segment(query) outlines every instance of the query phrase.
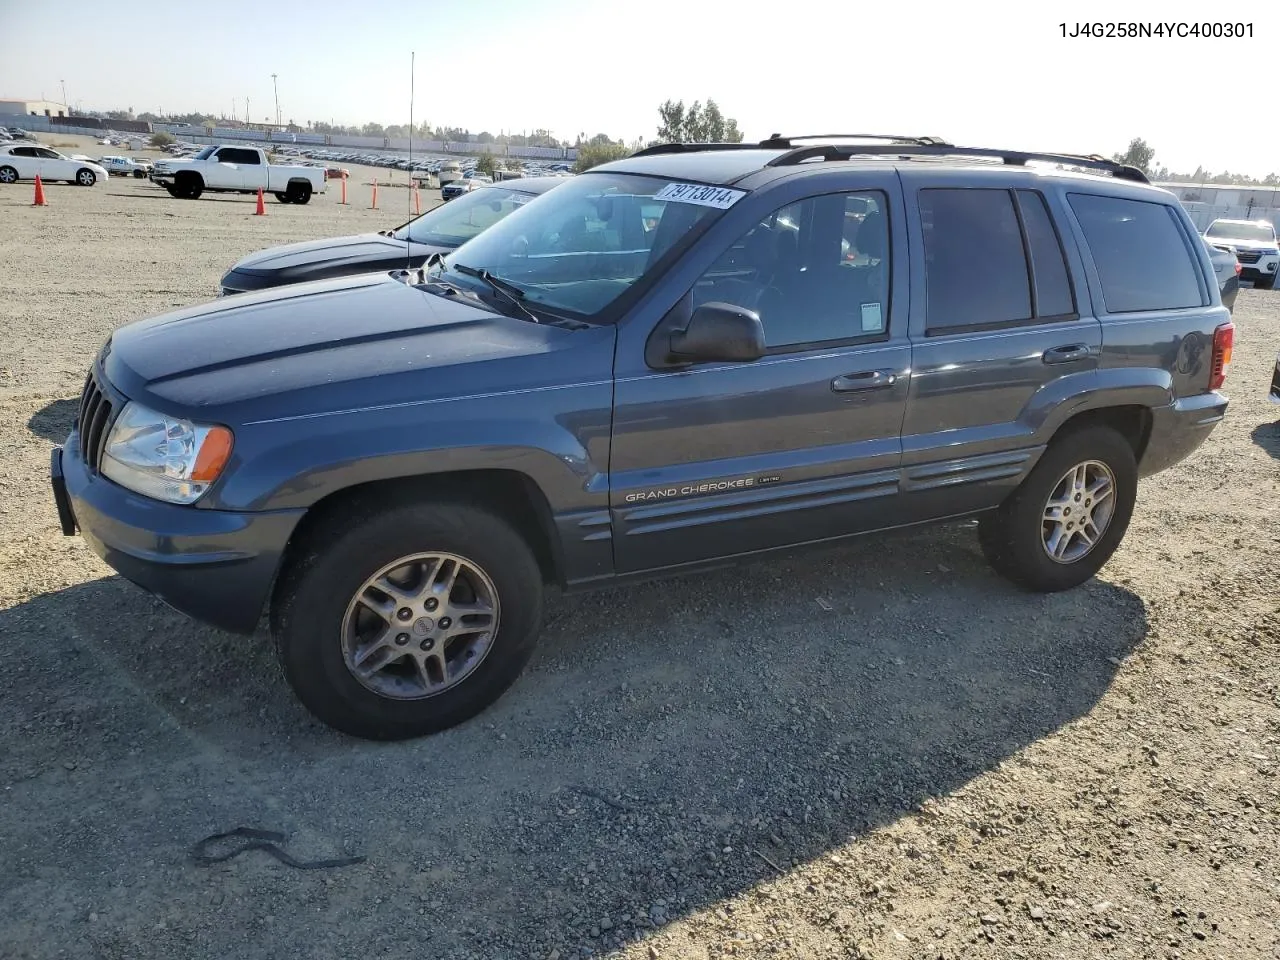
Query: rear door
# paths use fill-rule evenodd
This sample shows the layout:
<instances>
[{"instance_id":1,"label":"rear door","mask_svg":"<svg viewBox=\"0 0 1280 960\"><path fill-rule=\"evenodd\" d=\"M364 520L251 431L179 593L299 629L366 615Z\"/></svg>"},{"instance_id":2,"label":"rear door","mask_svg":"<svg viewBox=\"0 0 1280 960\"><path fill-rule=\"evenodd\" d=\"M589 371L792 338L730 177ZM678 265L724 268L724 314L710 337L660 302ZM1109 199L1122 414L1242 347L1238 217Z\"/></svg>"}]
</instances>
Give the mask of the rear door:
<instances>
[{"instance_id":1,"label":"rear door","mask_svg":"<svg viewBox=\"0 0 1280 960\"><path fill-rule=\"evenodd\" d=\"M912 229L912 374L903 427L902 486L912 519L941 518L1000 504L1039 453L1034 435L1044 415L1064 397L1093 383L1099 363L1103 335L1084 285L1075 282L1084 272L1056 195L1031 174L1016 178L1018 189L1006 189L1011 177L1003 171L998 182L986 171L941 174L921 167L901 169Z\"/></svg>"}]
</instances>

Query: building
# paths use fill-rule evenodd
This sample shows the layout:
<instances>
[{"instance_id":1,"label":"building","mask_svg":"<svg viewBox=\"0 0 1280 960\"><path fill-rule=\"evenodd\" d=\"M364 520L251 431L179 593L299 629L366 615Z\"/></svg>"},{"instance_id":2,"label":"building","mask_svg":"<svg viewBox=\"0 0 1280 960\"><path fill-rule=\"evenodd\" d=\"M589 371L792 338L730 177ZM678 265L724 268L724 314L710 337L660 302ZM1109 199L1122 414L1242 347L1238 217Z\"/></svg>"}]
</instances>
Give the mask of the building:
<instances>
[{"instance_id":1,"label":"building","mask_svg":"<svg viewBox=\"0 0 1280 960\"><path fill-rule=\"evenodd\" d=\"M1191 216L1197 228L1203 232L1214 219L1268 220L1280 230L1280 185L1270 186L1233 184L1161 182L1155 185L1173 193Z\"/></svg>"},{"instance_id":2,"label":"building","mask_svg":"<svg viewBox=\"0 0 1280 960\"><path fill-rule=\"evenodd\" d=\"M0 98L0 115L24 115L48 117L65 117L70 115L70 111L67 105L53 101Z\"/></svg>"}]
</instances>

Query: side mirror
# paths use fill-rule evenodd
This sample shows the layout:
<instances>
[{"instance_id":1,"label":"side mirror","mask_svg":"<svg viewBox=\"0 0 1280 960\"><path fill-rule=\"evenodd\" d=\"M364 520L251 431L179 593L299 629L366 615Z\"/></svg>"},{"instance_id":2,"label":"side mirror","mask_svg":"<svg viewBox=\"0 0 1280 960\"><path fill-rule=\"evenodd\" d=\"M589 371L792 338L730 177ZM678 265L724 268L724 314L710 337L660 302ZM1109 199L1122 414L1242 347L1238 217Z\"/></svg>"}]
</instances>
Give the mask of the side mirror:
<instances>
[{"instance_id":1,"label":"side mirror","mask_svg":"<svg viewBox=\"0 0 1280 960\"><path fill-rule=\"evenodd\" d=\"M679 361L692 362L748 362L757 360L765 355L766 349L763 327L758 314L753 311L727 303L711 302L695 308L685 329L673 332L670 337L669 348L671 356Z\"/></svg>"}]
</instances>

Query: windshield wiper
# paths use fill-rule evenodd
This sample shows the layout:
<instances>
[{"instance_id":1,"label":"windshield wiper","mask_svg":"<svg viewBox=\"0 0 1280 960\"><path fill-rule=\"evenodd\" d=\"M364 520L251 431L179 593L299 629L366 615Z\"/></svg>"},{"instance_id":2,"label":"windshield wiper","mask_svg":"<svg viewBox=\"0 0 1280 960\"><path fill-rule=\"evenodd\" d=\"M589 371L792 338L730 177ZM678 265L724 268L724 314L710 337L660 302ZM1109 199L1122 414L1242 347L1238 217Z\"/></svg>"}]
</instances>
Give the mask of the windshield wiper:
<instances>
[{"instance_id":1,"label":"windshield wiper","mask_svg":"<svg viewBox=\"0 0 1280 960\"><path fill-rule=\"evenodd\" d=\"M524 291L514 284L493 275L489 271L455 263L451 268L462 274L475 277L489 285L491 289L500 294L526 319L534 323L542 324L542 320L531 311L523 302L525 295Z\"/></svg>"}]
</instances>

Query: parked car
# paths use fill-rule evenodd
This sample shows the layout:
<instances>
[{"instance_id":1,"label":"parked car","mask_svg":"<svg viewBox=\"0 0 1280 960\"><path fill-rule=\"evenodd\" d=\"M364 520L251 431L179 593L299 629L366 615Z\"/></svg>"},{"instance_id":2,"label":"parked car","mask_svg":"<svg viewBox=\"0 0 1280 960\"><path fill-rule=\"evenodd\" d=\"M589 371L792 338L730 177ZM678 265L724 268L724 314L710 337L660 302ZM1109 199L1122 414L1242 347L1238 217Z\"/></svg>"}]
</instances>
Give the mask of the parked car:
<instances>
[{"instance_id":1,"label":"parked car","mask_svg":"<svg viewBox=\"0 0 1280 960\"><path fill-rule=\"evenodd\" d=\"M476 191L457 203L438 206L394 230L285 245L252 254L237 262L221 279L222 296L308 281L367 272L421 267L431 255L450 252L540 194L564 182L556 178L524 179L519 184Z\"/></svg>"},{"instance_id":2,"label":"parked car","mask_svg":"<svg viewBox=\"0 0 1280 960\"><path fill-rule=\"evenodd\" d=\"M103 168L107 170L108 174L120 176L130 176L141 179L147 177L150 168L137 163L131 158L112 155L114 156L103 156L99 161Z\"/></svg>"},{"instance_id":3,"label":"parked car","mask_svg":"<svg viewBox=\"0 0 1280 960\"><path fill-rule=\"evenodd\" d=\"M1277 241L1275 227L1267 220L1248 221L1244 220L1219 219L1212 222L1204 234L1205 239L1217 245L1229 246L1234 251L1241 264L1241 279L1252 281L1257 289L1272 289L1280 264L1280 245Z\"/></svg>"},{"instance_id":4,"label":"parked car","mask_svg":"<svg viewBox=\"0 0 1280 960\"><path fill-rule=\"evenodd\" d=\"M1092 578L1122 542L1142 477L1171 467L1197 449L1221 420L1234 329L1189 214L1135 168L1091 158L952 147L935 140L870 144L773 138L755 147L664 144L565 180L422 271L345 276L188 308L117 328L92 363L73 430L50 463L63 533L80 532L105 562L180 610L223 628L251 633L267 611L286 678L306 706L330 726L367 738L403 738L448 728L484 710L517 678L536 644L547 583L578 590L911 524L978 516L978 544L996 571L1030 591L1068 590ZM1108 176L1051 169L1062 162Z\"/></svg>"},{"instance_id":5,"label":"parked car","mask_svg":"<svg viewBox=\"0 0 1280 960\"><path fill-rule=\"evenodd\" d=\"M326 164L325 167L327 177L331 179L339 179L350 176L350 172L347 168L335 165Z\"/></svg>"},{"instance_id":6,"label":"parked car","mask_svg":"<svg viewBox=\"0 0 1280 960\"><path fill-rule=\"evenodd\" d=\"M22 180L34 180L38 174L44 182L63 181L84 186L92 186L99 181L106 182L109 178L107 170L94 161L69 158L48 147L16 144L0 144L0 184L10 184Z\"/></svg>"},{"instance_id":7,"label":"parked car","mask_svg":"<svg viewBox=\"0 0 1280 960\"><path fill-rule=\"evenodd\" d=\"M1219 245L1205 240L1204 242L1209 252L1211 261L1218 283L1222 302L1229 310L1233 310L1239 286L1239 279L1242 269L1234 249L1226 245Z\"/></svg>"},{"instance_id":8,"label":"parked car","mask_svg":"<svg viewBox=\"0 0 1280 960\"><path fill-rule=\"evenodd\" d=\"M207 146L189 160L157 160L149 178L169 191L170 196L197 200L205 191L220 192L253 193L260 189L273 193L280 203L308 204L313 194L324 193L326 178L322 169L310 166L269 164L266 152L257 147Z\"/></svg>"},{"instance_id":9,"label":"parked car","mask_svg":"<svg viewBox=\"0 0 1280 960\"><path fill-rule=\"evenodd\" d=\"M29 140L33 141L37 139L33 134L21 128L14 126L10 126L7 131L11 137L16 140Z\"/></svg>"},{"instance_id":10,"label":"parked car","mask_svg":"<svg viewBox=\"0 0 1280 960\"><path fill-rule=\"evenodd\" d=\"M445 201L449 201L483 187L491 185L492 181L486 177L471 177L455 179L446 183L441 187L441 198Z\"/></svg>"}]
</instances>

